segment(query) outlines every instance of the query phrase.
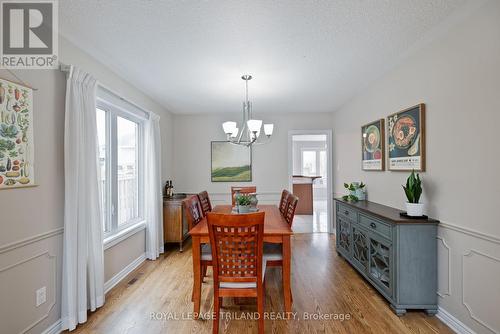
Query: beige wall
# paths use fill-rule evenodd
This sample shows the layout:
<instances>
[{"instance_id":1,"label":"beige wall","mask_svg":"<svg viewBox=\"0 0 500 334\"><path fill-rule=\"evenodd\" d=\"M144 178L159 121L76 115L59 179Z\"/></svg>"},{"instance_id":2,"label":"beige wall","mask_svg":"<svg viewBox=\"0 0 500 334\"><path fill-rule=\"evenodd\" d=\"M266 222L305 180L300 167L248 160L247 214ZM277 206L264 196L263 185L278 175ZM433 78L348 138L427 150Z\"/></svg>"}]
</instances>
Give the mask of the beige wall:
<instances>
[{"instance_id":1,"label":"beige wall","mask_svg":"<svg viewBox=\"0 0 500 334\"><path fill-rule=\"evenodd\" d=\"M0 191L0 332L15 333L21 332L40 333L58 321L60 317L60 300L63 220L64 206L64 123L65 74L58 70L24 70L15 72L23 81L39 89L34 94L35 177L38 187ZM162 175L163 181L172 177L172 118L169 112L117 75L69 42L61 37L59 45L60 58L63 63L77 65L96 76L99 81L139 105L158 114L161 118L162 140ZM105 278L108 280L142 256L145 250L145 236L143 230L105 251ZM35 307L35 291L42 286L47 286L47 302L39 307ZM6 71L0 69L0 77L15 80L13 76Z\"/></svg>"},{"instance_id":2,"label":"beige wall","mask_svg":"<svg viewBox=\"0 0 500 334\"><path fill-rule=\"evenodd\" d=\"M63 155L65 79L60 71L38 70L36 71L17 71L16 73L22 80L39 89L34 94L34 100L35 180L39 187L0 191L0 321L2 333L18 333L24 331L31 333L39 333L60 318L60 296L62 249L62 236L64 201L64 159ZM47 286L47 302L39 307L35 308L35 291L43 286ZM5 70L0 70L0 77L12 80L17 80Z\"/></svg>"},{"instance_id":3,"label":"beige wall","mask_svg":"<svg viewBox=\"0 0 500 334\"><path fill-rule=\"evenodd\" d=\"M439 305L478 333L500 332L500 319L498 315L500 264L500 233L499 216L496 210L500 201L500 180L498 176L500 161L498 141L500 114L500 1L491 1L485 6L477 10L451 30L410 58L334 114L334 193L343 194L343 182L364 181L367 185L369 200L404 209L405 197L401 187L408 173L400 172L362 172L360 166L361 151L360 126L421 102L427 103L427 171L423 173L424 191L423 201L427 204L428 214L441 220L443 224L439 231Z\"/></svg>"},{"instance_id":4,"label":"beige wall","mask_svg":"<svg viewBox=\"0 0 500 334\"><path fill-rule=\"evenodd\" d=\"M174 178L176 191L185 192L198 192L202 190L208 190L214 203L226 203L230 201L230 187L235 185L246 184L256 185L259 193L259 202L278 202L283 188L288 188L288 131L304 129L319 130L328 129L332 118L332 113L293 113L257 114L256 117L263 117L265 122L271 122L275 124L273 135L268 143L254 147L252 153L252 170L253 178L252 182L245 183L211 182L210 170L211 166L211 140L226 140L221 125L226 120L240 121L241 114L237 112L233 114L190 115L174 115L174 133L175 139L174 158Z\"/></svg>"}]
</instances>

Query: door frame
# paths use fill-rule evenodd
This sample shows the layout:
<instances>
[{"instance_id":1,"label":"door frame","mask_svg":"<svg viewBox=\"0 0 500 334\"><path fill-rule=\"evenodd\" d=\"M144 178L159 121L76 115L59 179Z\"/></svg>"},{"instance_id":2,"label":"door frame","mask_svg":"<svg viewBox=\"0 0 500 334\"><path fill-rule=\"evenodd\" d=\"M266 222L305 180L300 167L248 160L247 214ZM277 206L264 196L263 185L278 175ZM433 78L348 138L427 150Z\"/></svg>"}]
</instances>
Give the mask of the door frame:
<instances>
[{"instance_id":1,"label":"door frame","mask_svg":"<svg viewBox=\"0 0 500 334\"><path fill-rule=\"evenodd\" d=\"M293 135L326 135L327 153L327 171L328 175L327 190L327 220L328 222L327 227L330 234L334 233L333 214L333 150L332 152L333 144L333 134L331 129L325 129L321 130L288 130L288 187L289 191L293 191Z\"/></svg>"}]
</instances>

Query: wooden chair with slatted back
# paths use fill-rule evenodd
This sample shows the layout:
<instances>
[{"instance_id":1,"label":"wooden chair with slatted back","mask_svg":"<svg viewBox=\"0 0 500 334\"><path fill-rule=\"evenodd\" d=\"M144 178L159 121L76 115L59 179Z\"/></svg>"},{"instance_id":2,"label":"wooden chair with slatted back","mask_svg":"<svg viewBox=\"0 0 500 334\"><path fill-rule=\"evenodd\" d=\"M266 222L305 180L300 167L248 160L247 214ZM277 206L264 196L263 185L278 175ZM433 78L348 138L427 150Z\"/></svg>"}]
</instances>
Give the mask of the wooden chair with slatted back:
<instances>
[{"instance_id":1,"label":"wooden chair with slatted back","mask_svg":"<svg viewBox=\"0 0 500 334\"><path fill-rule=\"evenodd\" d=\"M219 329L219 315L223 297L256 297L259 316L258 333L264 333L264 282L266 262L263 258L263 250L264 212L248 214L226 214L208 213L207 219L210 241L212 246L214 293L214 308L213 333L217 334Z\"/></svg>"},{"instance_id":2,"label":"wooden chair with slatted back","mask_svg":"<svg viewBox=\"0 0 500 334\"><path fill-rule=\"evenodd\" d=\"M273 243L264 243L264 256L267 262L267 266L272 267L283 267L283 262L282 245ZM283 216L287 223L292 227L295 212L299 199L298 197L291 193L289 193L287 198L286 209L285 213Z\"/></svg>"},{"instance_id":3,"label":"wooden chair with slatted back","mask_svg":"<svg viewBox=\"0 0 500 334\"><path fill-rule=\"evenodd\" d=\"M292 227L293 221L295 214L296 209L299 199L298 197L293 194L290 193L287 199L287 201L286 210L284 215L285 219L290 227Z\"/></svg>"},{"instance_id":4,"label":"wooden chair with slatted back","mask_svg":"<svg viewBox=\"0 0 500 334\"><path fill-rule=\"evenodd\" d=\"M204 215L205 215L209 212L212 211L212 207L210 199L207 191L203 191L199 193L198 196L201 206Z\"/></svg>"},{"instance_id":5,"label":"wooden chair with slatted back","mask_svg":"<svg viewBox=\"0 0 500 334\"><path fill-rule=\"evenodd\" d=\"M284 189L282 192L282 193L279 206L280 213L284 216L287 209L288 199L290 193L288 190Z\"/></svg>"},{"instance_id":6,"label":"wooden chair with slatted back","mask_svg":"<svg viewBox=\"0 0 500 334\"><path fill-rule=\"evenodd\" d=\"M256 186L247 186L233 187L232 185L231 190L231 198L233 208L235 205L235 198L234 196L237 191L241 194L247 194L256 193Z\"/></svg>"},{"instance_id":7,"label":"wooden chair with slatted back","mask_svg":"<svg viewBox=\"0 0 500 334\"><path fill-rule=\"evenodd\" d=\"M182 201L182 203L188 225L189 231L200 222L204 217L203 211L201 205L198 195L192 195ZM201 280L203 283L203 280L206 275L207 267L212 265L212 254L211 249L209 244L203 244L199 247L201 247Z\"/></svg>"}]
</instances>

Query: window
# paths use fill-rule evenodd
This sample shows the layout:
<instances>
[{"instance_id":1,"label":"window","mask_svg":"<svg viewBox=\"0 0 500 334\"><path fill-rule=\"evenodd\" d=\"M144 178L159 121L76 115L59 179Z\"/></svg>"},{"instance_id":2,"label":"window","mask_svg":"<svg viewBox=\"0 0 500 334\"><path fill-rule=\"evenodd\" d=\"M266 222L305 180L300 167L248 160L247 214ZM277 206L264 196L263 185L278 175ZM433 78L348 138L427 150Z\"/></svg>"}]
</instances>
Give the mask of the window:
<instances>
[{"instance_id":1,"label":"window","mask_svg":"<svg viewBox=\"0 0 500 334\"><path fill-rule=\"evenodd\" d=\"M105 237L109 237L130 226L143 220L142 215L143 197L141 157L142 153L142 120L122 109L99 99L98 106L96 112L101 180L100 184L102 191L101 201L103 222L102 223Z\"/></svg>"},{"instance_id":2,"label":"window","mask_svg":"<svg viewBox=\"0 0 500 334\"><path fill-rule=\"evenodd\" d=\"M309 176L313 176L316 175L316 151L303 151L302 154L302 165L303 175Z\"/></svg>"}]
</instances>

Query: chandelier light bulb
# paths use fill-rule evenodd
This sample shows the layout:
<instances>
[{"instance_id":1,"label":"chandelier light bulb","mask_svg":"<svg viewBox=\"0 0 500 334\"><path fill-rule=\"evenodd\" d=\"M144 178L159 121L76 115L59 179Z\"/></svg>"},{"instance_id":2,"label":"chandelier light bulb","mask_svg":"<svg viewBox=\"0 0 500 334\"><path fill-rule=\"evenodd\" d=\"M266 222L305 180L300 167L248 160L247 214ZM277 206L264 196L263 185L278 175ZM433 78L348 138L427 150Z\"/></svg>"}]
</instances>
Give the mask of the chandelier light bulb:
<instances>
[{"instance_id":1,"label":"chandelier light bulb","mask_svg":"<svg viewBox=\"0 0 500 334\"><path fill-rule=\"evenodd\" d=\"M264 124L264 132L267 137L270 137L273 133L274 128L274 124L270 123L272 124Z\"/></svg>"},{"instance_id":2,"label":"chandelier light bulb","mask_svg":"<svg viewBox=\"0 0 500 334\"><path fill-rule=\"evenodd\" d=\"M262 120L257 120L251 119L247 121L247 125L250 132L251 131L252 133L259 132L260 134L260 129L262 125Z\"/></svg>"},{"instance_id":3,"label":"chandelier light bulb","mask_svg":"<svg viewBox=\"0 0 500 334\"><path fill-rule=\"evenodd\" d=\"M237 128L237 123L232 121L227 121L222 124L223 128L225 134L228 135L232 134Z\"/></svg>"}]
</instances>

